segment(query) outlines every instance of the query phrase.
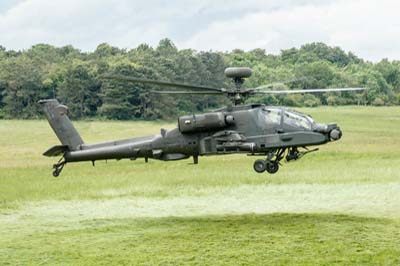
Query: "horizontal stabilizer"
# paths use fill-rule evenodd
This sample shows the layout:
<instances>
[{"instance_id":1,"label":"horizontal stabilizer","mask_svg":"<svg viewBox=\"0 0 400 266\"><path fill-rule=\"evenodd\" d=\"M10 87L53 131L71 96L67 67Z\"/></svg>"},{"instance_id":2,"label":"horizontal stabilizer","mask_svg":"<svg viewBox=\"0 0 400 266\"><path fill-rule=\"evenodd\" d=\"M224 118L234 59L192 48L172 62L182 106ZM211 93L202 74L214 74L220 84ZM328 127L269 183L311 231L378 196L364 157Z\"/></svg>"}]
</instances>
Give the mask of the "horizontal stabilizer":
<instances>
[{"instance_id":1,"label":"horizontal stabilizer","mask_svg":"<svg viewBox=\"0 0 400 266\"><path fill-rule=\"evenodd\" d=\"M53 157L58 156L64 154L67 150L68 152L68 146L66 145L57 145L52 147L42 154L45 156L49 157Z\"/></svg>"}]
</instances>

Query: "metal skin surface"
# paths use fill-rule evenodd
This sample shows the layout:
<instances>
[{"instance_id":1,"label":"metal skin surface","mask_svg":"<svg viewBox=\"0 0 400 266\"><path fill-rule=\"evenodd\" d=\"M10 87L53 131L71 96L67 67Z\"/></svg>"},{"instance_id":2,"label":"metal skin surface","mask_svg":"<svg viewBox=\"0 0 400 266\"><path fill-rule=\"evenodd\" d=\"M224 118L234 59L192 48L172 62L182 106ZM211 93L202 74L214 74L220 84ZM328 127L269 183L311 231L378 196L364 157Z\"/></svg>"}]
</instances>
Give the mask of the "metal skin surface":
<instances>
[{"instance_id":1,"label":"metal skin surface","mask_svg":"<svg viewBox=\"0 0 400 266\"><path fill-rule=\"evenodd\" d=\"M225 108L209 113L182 117L178 119L178 127L169 131L162 129L160 134L149 136L92 144L85 144L67 116L68 109L56 100L52 99L40 101L50 124L62 145L52 147L43 154L47 156L63 156L54 167L53 176L58 176L65 164L73 162L91 161L117 159L130 159L145 158L146 162L149 158L167 161L185 159L193 157L196 165L199 156L218 155L240 153L257 156L266 156L265 163L265 168L260 170L258 165L257 172L267 171L274 174L279 169L279 162L286 156L287 161L295 160L310 151L299 151L301 147L320 145L331 141L340 139L342 132L336 124L319 124L313 121L309 116L281 107L270 107L262 105L242 105Z\"/></svg>"}]
</instances>

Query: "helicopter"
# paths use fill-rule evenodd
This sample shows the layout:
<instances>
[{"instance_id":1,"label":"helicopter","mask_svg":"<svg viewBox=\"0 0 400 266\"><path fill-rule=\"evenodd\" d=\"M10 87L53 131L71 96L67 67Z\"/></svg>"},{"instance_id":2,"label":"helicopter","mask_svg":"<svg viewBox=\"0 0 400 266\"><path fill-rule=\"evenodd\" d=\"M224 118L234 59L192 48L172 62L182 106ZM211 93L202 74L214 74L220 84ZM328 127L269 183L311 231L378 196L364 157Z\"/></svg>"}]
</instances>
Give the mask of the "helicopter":
<instances>
[{"instance_id":1,"label":"helicopter","mask_svg":"<svg viewBox=\"0 0 400 266\"><path fill-rule=\"evenodd\" d=\"M67 163L91 161L94 166L97 160L124 159L136 160L143 157L146 163L150 159L170 161L193 158L193 164L198 164L199 156L222 155L241 153L251 156L261 156L265 158L254 160L253 169L258 173L266 172L273 174L278 171L282 160L291 161L298 160L306 154L318 150L318 148L311 149L307 147L325 144L329 142L339 140L342 136L342 131L336 123L323 124L315 122L311 116L283 107L260 104L244 104L244 100L253 95L266 94L281 94L350 91L361 91L365 88L337 88L315 89L267 90L272 85L266 85L255 88L243 88L244 80L252 75L252 69L245 67L230 67L225 70L225 76L232 79L235 87L229 88L217 88L180 83L145 79L127 76L110 74L101 76L102 79L117 80L152 85L171 90L155 90L151 93L166 94L225 95L232 101L232 105L210 112L199 114L185 115L178 118L177 127L171 130L161 129L159 134L92 144L86 144L68 117L68 107L59 103L57 99L48 99L39 101L50 125L61 143L48 149L42 155L50 157L61 156L60 160L53 166L53 176L57 178Z\"/></svg>"}]
</instances>

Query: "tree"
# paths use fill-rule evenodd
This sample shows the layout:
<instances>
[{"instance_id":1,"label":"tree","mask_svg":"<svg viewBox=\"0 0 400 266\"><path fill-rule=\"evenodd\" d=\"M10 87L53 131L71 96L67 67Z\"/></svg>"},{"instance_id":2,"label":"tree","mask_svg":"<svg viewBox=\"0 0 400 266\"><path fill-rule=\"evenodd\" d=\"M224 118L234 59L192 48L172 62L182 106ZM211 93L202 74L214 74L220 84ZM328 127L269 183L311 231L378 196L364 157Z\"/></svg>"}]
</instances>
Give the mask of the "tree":
<instances>
[{"instance_id":1,"label":"tree","mask_svg":"<svg viewBox=\"0 0 400 266\"><path fill-rule=\"evenodd\" d=\"M39 67L30 59L26 57L18 57L5 60L2 64L2 68L0 74L0 80L2 80L3 88L3 99L5 116L8 118L23 118L38 117L40 113L37 101L43 98L47 98L50 96L50 92L45 89L42 84L42 74Z\"/></svg>"},{"instance_id":2,"label":"tree","mask_svg":"<svg viewBox=\"0 0 400 266\"><path fill-rule=\"evenodd\" d=\"M91 71L88 65L82 62L77 62L70 66L69 66L64 75L64 79L57 91L57 95L69 108L71 117L76 118L81 118L95 115L100 101L99 95L100 85Z\"/></svg>"},{"instance_id":3,"label":"tree","mask_svg":"<svg viewBox=\"0 0 400 266\"><path fill-rule=\"evenodd\" d=\"M390 62L386 59L384 59L377 63L374 67L374 69L381 73L383 77L386 81L392 88L395 92L400 92L400 63L398 62Z\"/></svg>"},{"instance_id":4,"label":"tree","mask_svg":"<svg viewBox=\"0 0 400 266\"><path fill-rule=\"evenodd\" d=\"M102 104L100 108L100 114L110 119L121 119L123 120L143 118L156 118L161 116L159 109L155 109L155 105L153 105L149 91L150 91L149 87L139 84L131 84L126 82L115 80L106 80L102 82L101 93ZM153 78L157 78L152 70L144 67L139 67L127 62L123 62L111 68L111 73L129 76L139 77L152 79Z\"/></svg>"},{"instance_id":5,"label":"tree","mask_svg":"<svg viewBox=\"0 0 400 266\"><path fill-rule=\"evenodd\" d=\"M159 55L164 57L173 56L177 54L178 52L178 50L175 45L170 39L166 38L160 41L157 48L156 47L156 52L160 54Z\"/></svg>"},{"instance_id":6,"label":"tree","mask_svg":"<svg viewBox=\"0 0 400 266\"><path fill-rule=\"evenodd\" d=\"M0 117L13 118L30 118L41 117L40 108L36 103L39 99L56 97L69 106L72 117L82 119L87 117L98 116L114 119L164 119L175 118L178 114L199 112L220 107L229 103L225 97L205 96L175 96L152 94L150 90L159 89L155 86L145 86L141 84L100 80L98 76L107 73L118 73L132 76L222 88L233 87L232 81L224 76L224 68L231 66L247 66L253 68L253 76L247 79L243 86L248 88L276 82L287 81L279 86L275 85L274 89L316 88L335 87L352 87L361 86L369 89L364 94L351 92L314 94L314 96L301 95L279 96L256 96L248 100L254 102L295 106L362 104L385 105L400 104L400 61L391 61L384 59L377 63L365 62L350 52L347 53L338 47L332 47L322 43L310 43L297 48L282 50L279 55L268 54L262 49L247 51L236 49L231 52L200 52L190 49L178 49L170 39L164 39L154 48L144 43L128 51L103 43L99 45L94 52L83 52L71 46L56 47L48 44L37 44L24 51L8 50L0 45Z\"/></svg>"},{"instance_id":7,"label":"tree","mask_svg":"<svg viewBox=\"0 0 400 266\"><path fill-rule=\"evenodd\" d=\"M95 57L101 58L105 58L117 55L124 52L124 51L116 47L114 47L106 43L101 43L103 44L98 45L96 49L93 54L94 54Z\"/></svg>"}]
</instances>

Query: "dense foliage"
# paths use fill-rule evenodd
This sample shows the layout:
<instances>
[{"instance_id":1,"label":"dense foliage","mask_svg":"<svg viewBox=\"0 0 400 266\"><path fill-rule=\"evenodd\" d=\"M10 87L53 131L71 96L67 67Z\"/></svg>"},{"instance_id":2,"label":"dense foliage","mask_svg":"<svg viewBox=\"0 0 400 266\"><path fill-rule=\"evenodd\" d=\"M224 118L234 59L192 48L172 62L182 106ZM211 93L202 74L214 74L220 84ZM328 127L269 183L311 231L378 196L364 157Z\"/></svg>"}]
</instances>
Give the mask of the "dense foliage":
<instances>
[{"instance_id":1,"label":"dense foliage","mask_svg":"<svg viewBox=\"0 0 400 266\"><path fill-rule=\"evenodd\" d=\"M233 86L224 76L224 69L229 66L249 66L254 70L253 76L246 81L245 85L249 88L280 81L290 81L276 84L276 89L305 88L318 88L342 86L361 86L369 88L367 93L329 93L281 96L265 96L248 99L248 101L295 106L339 105L356 104L379 105L394 105L400 103L400 61L389 61L384 59L377 63L367 62L337 47L330 47L322 43L307 44L298 49L294 48L282 51L279 55L267 54L262 48L249 51L235 50L231 52L198 52L190 49L178 50L170 40L164 39L154 48L144 44L130 50L113 47L106 43L100 44L94 52L85 53L71 46L59 47L43 44L34 45L30 50L18 51L8 50L0 45L0 118L35 118L41 116L40 109L37 103L39 99L55 97L69 106L71 117L76 118L101 117L112 119L143 119L172 118L181 113L188 112L197 112L218 107L228 102L223 97L207 96L186 96L174 97L151 94L148 86L123 82L99 80L98 76L105 73L116 73L141 77L219 87Z\"/></svg>"}]
</instances>

